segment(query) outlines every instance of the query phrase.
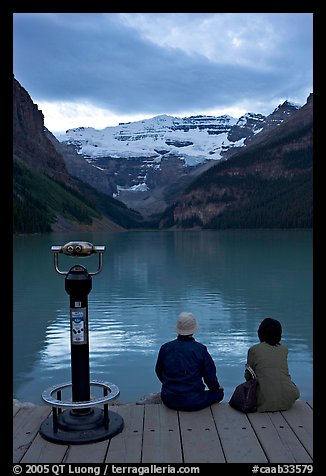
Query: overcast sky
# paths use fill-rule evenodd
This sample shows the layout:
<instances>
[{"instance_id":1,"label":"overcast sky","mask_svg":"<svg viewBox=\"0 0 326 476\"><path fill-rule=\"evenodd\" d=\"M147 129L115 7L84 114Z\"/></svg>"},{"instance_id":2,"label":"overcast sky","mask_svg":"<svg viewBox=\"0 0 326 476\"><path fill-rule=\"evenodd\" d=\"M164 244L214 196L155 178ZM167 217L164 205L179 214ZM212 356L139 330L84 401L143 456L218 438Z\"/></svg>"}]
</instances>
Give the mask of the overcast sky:
<instances>
[{"instance_id":1,"label":"overcast sky","mask_svg":"<svg viewBox=\"0 0 326 476\"><path fill-rule=\"evenodd\" d=\"M304 104L313 87L313 13L14 13L14 75L44 114L45 126L53 133L80 126L102 128L124 122L145 119L161 114L183 117L198 114L220 115L227 114L237 118L248 111L268 115L286 99L300 105Z\"/></svg>"}]
</instances>

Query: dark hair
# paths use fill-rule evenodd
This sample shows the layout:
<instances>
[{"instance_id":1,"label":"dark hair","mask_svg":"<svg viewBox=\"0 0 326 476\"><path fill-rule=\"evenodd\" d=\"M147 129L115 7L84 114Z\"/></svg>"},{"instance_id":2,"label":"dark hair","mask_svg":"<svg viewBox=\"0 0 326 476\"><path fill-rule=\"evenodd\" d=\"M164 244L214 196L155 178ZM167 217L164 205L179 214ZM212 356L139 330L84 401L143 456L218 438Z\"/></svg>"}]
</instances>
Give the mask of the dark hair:
<instances>
[{"instance_id":1,"label":"dark hair","mask_svg":"<svg viewBox=\"0 0 326 476\"><path fill-rule=\"evenodd\" d=\"M265 342L269 344L274 346L280 343L282 332L282 327L279 321L271 318L265 318L261 323L258 329L258 336L261 342Z\"/></svg>"}]
</instances>

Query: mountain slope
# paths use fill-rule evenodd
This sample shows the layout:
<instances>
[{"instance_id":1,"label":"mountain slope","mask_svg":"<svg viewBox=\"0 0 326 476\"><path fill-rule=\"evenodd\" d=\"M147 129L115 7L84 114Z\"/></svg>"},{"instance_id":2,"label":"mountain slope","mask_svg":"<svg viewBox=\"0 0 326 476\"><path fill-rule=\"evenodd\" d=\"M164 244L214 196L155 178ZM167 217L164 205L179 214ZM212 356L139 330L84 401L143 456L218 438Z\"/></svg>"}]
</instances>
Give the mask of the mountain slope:
<instances>
[{"instance_id":1,"label":"mountain slope","mask_svg":"<svg viewBox=\"0 0 326 476\"><path fill-rule=\"evenodd\" d=\"M161 228L178 227L192 227L196 226L212 229L235 227L252 227L256 228L267 227L312 227L313 189L312 170L313 144L312 140L313 118L313 100L311 94L306 104L292 117L278 127L266 132L262 136L258 136L244 149L226 161L220 162L203 174L188 187L182 196L165 214L160 223Z\"/></svg>"},{"instance_id":2,"label":"mountain slope","mask_svg":"<svg viewBox=\"0 0 326 476\"><path fill-rule=\"evenodd\" d=\"M285 102L267 117L248 113L237 121L225 115L218 118L202 116L181 119L159 116L148 121L140 121L142 129L136 123L121 125L116 131L120 131L115 140L119 145L119 157L103 156L103 150L110 154L106 136L94 138L90 128L75 129L77 135L73 141L60 143L44 126L43 115L20 84L14 78L14 232L34 232L76 230L110 230L146 227L175 228L196 227L212 229L234 227L312 227L312 94L302 109ZM135 209L143 211L148 218L147 223L139 213L129 208L130 204L136 204ZM84 157L76 152L88 147L90 152ZM154 150L141 147L149 143L149 137ZM115 189L123 202L112 197ZM219 160L209 160L214 154Z\"/></svg>"},{"instance_id":3,"label":"mountain slope","mask_svg":"<svg viewBox=\"0 0 326 476\"><path fill-rule=\"evenodd\" d=\"M13 194L13 227L15 233L26 232L41 232L71 230L107 230L111 231L142 226L142 218L139 213L128 209L123 203L96 190L89 185L71 176L67 169L63 158L46 135L43 114L32 101L26 90L14 78L13 87Z\"/></svg>"},{"instance_id":4,"label":"mountain slope","mask_svg":"<svg viewBox=\"0 0 326 476\"><path fill-rule=\"evenodd\" d=\"M110 231L121 231L132 226L136 228L140 226L141 220L138 214L130 210L122 203L98 192L88 185L80 183L82 192L68 188L63 182L57 181L42 173L33 169L20 160L14 157L13 166L13 229L14 233L39 233L55 231L97 231L101 230Z\"/></svg>"},{"instance_id":5,"label":"mountain slope","mask_svg":"<svg viewBox=\"0 0 326 476\"><path fill-rule=\"evenodd\" d=\"M99 130L89 127L70 129L64 134L58 137L67 166L75 167L73 173L80 178L84 175L84 179L91 184L94 179L90 173L90 165L102 178L99 182L102 191L116 197L129 206L139 211L145 216L161 213L177 198L196 176L222 159L228 158L255 140L262 132L271 130L297 113L299 107L286 101L266 117L260 114L248 113L237 119L224 115L219 117L202 115L180 118L164 115L157 116L146 120L129 123L122 123L117 126ZM59 145L54 141L55 146L59 151ZM85 164L83 169L81 158Z\"/></svg>"},{"instance_id":6,"label":"mountain slope","mask_svg":"<svg viewBox=\"0 0 326 476\"><path fill-rule=\"evenodd\" d=\"M88 225L92 224L94 218L101 219L101 214L89 206L84 203L83 199L71 190L69 191L60 183L55 181L43 173L34 170L19 159L14 158L13 166L14 182L13 186L14 198L14 209L13 213L14 221L14 232L20 233L29 232L49 232L53 230L52 226L59 221L59 216L61 222L75 221L82 229L82 225Z\"/></svg>"}]
</instances>

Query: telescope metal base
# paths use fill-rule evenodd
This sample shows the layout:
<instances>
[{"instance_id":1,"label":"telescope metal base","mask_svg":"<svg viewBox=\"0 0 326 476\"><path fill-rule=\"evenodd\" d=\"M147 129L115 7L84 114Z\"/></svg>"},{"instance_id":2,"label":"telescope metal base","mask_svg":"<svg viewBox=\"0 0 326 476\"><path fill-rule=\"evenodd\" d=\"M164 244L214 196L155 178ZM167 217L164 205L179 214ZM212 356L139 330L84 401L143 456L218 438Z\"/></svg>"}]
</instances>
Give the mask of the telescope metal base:
<instances>
[{"instance_id":1,"label":"telescope metal base","mask_svg":"<svg viewBox=\"0 0 326 476\"><path fill-rule=\"evenodd\" d=\"M53 417L50 415L42 423L40 429L40 433L43 438L53 443L66 444L83 444L101 441L115 436L123 430L124 424L123 418L118 414L108 410L108 420L105 422L104 411L99 408L94 408L83 414L70 409L57 414L56 425L54 425Z\"/></svg>"}]
</instances>

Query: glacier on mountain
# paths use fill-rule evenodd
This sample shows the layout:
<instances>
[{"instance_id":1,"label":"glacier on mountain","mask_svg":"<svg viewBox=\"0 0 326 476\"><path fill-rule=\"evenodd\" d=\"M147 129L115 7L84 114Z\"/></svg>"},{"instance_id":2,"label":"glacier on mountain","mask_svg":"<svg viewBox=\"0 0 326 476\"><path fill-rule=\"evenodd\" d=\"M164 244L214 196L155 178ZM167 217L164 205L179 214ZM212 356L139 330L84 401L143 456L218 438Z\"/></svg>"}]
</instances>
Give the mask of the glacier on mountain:
<instances>
[{"instance_id":1,"label":"glacier on mountain","mask_svg":"<svg viewBox=\"0 0 326 476\"><path fill-rule=\"evenodd\" d=\"M233 126L237 125L239 129L247 125L248 117L252 120L255 115L241 117L239 120L227 115L218 117L210 116L194 116L187 118L177 118L172 116L160 115L151 119L127 123L122 123L117 126L112 126L99 130L89 127L81 127L67 130L65 134L56 137L59 141L75 147L78 153L87 159L108 158L154 158L158 159L173 155L183 160L186 166L193 166L208 160L219 160L229 147L242 147L247 136L245 134L237 140L230 140L228 136Z\"/></svg>"},{"instance_id":2,"label":"glacier on mountain","mask_svg":"<svg viewBox=\"0 0 326 476\"><path fill-rule=\"evenodd\" d=\"M239 150L249 144L257 135L277 126L300 108L286 101L267 116L257 113L249 112L237 119L228 115L216 116L200 115L181 118L167 115L161 115L139 121L124 123L99 130L91 127L79 127L67 130L65 134L55 136L60 142L91 165L101 171L106 178L102 187L103 191L117 197L126 204L144 213L145 203L150 203L149 197L157 196L157 203L166 204L167 189L183 188L198 174L212 165L211 162L229 158Z\"/></svg>"}]
</instances>

